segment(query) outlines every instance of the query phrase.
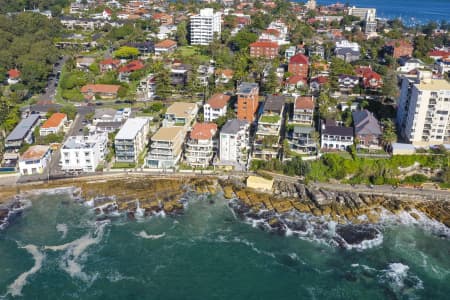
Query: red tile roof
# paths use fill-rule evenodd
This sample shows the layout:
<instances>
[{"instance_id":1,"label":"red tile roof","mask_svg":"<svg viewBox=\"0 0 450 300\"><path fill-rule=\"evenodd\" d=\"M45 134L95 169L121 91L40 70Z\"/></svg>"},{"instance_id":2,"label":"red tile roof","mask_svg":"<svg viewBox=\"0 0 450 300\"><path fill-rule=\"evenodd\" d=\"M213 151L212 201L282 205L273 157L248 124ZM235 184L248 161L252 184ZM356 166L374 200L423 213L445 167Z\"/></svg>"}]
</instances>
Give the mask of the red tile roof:
<instances>
[{"instance_id":1,"label":"red tile roof","mask_svg":"<svg viewBox=\"0 0 450 300\"><path fill-rule=\"evenodd\" d=\"M428 51L428 56L439 57L445 58L450 57L450 52L439 50L433 50L429 52Z\"/></svg>"},{"instance_id":2,"label":"red tile roof","mask_svg":"<svg viewBox=\"0 0 450 300\"><path fill-rule=\"evenodd\" d=\"M314 109L314 102L312 97L310 96L303 96L301 97L297 97L296 101L295 102L295 109Z\"/></svg>"},{"instance_id":3,"label":"red tile roof","mask_svg":"<svg viewBox=\"0 0 450 300\"><path fill-rule=\"evenodd\" d=\"M130 62L126 65L119 68L119 73L127 73L136 71L140 70L144 68L144 64L140 61L139 60L135 60Z\"/></svg>"},{"instance_id":4,"label":"red tile roof","mask_svg":"<svg viewBox=\"0 0 450 300\"><path fill-rule=\"evenodd\" d=\"M26 151L21 155L20 159L23 160L34 160L42 158L49 149L49 146L41 145L35 145L33 146L32 146Z\"/></svg>"},{"instance_id":5,"label":"red tile roof","mask_svg":"<svg viewBox=\"0 0 450 300\"><path fill-rule=\"evenodd\" d=\"M41 127L42 128L52 128L60 126L61 122L66 118L67 118L67 115L63 113L55 113L48 119L47 119Z\"/></svg>"},{"instance_id":6,"label":"red tile roof","mask_svg":"<svg viewBox=\"0 0 450 300\"><path fill-rule=\"evenodd\" d=\"M233 70L229 69L220 69L216 71L216 75L224 76L227 77L231 78L232 77L234 73Z\"/></svg>"},{"instance_id":7,"label":"red tile roof","mask_svg":"<svg viewBox=\"0 0 450 300\"><path fill-rule=\"evenodd\" d=\"M84 93L89 93L87 92L96 93L117 93L120 87L119 85L99 84L87 84L81 88L81 92Z\"/></svg>"},{"instance_id":8,"label":"red tile roof","mask_svg":"<svg viewBox=\"0 0 450 300\"><path fill-rule=\"evenodd\" d=\"M289 63L292 64L302 64L306 65L310 62L309 61L308 57L300 53L297 54L291 57Z\"/></svg>"},{"instance_id":9,"label":"red tile roof","mask_svg":"<svg viewBox=\"0 0 450 300\"><path fill-rule=\"evenodd\" d=\"M303 77L298 75L293 75L295 76L292 76L287 79L287 83L290 84L297 84L298 82L302 82L306 83L307 79Z\"/></svg>"},{"instance_id":10,"label":"red tile roof","mask_svg":"<svg viewBox=\"0 0 450 300\"><path fill-rule=\"evenodd\" d=\"M318 82L320 84L324 84L328 82L328 77L326 76L320 76L316 77L310 80L313 81Z\"/></svg>"},{"instance_id":11,"label":"red tile roof","mask_svg":"<svg viewBox=\"0 0 450 300\"><path fill-rule=\"evenodd\" d=\"M106 58L108 59L105 59L98 64L102 65L118 65L120 64L120 60L111 58Z\"/></svg>"},{"instance_id":12,"label":"red tile roof","mask_svg":"<svg viewBox=\"0 0 450 300\"><path fill-rule=\"evenodd\" d=\"M201 140L205 140L210 139L214 136L217 131L217 125L214 123L199 123L195 124L190 134L190 138L192 139Z\"/></svg>"},{"instance_id":13,"label":"red tile roof","mask_svg":"<svg viewBox=\"0 0 450 300\"><path fill-rule=\"evenodd\" d=\"M223 94L219 93L216 93L208 100L207 104L209 104L213 109L217 109L222 108L229 102L231 97L228 95Z\"/></svg>"},{"instance_id":14,"label":"red tile roof","mask_svg":"<svg viewBox=\"0 0 450 300\"><path fill-rule=\"evenodd\" d=\"M278 36L276 37L280 36L280 31L272 28L271 28L264 30L263 34L264 33L269 35Z\"/></svg>"},{"instance_id":15,"label":"red tile roof","mask_svg":"<svg viewBox=\"0 0 450 300\"><path fill-rule=\"evenodd\" d=\"M9 78L14 79L19 78L21 74L19 70L17 69L12 69L7 72L9 77Z\"/></svg>"},{"instance_id":16,"label":"red tile roof","mask_svg":"<svg viewBox=\"0 0 450 300\"><path fill-rule=\"evenodd\" d=\"M279 47L277 43L276 42L266 41L257 41L251 44L248 46L253 47L270 48L277 48Z\"/></svg>"},{"instance_id":17,"label":"red tile roof","mask_svg":"<svg viewBox=\"0 0 450 300\"><path fill-rule=\"evenodd\" d=\"M169 39L165 39L167 40L164 40L156 44L155 43L155 48L170 48L177 45L178 44L174 41Z\"/></svg>"}]
</instances>

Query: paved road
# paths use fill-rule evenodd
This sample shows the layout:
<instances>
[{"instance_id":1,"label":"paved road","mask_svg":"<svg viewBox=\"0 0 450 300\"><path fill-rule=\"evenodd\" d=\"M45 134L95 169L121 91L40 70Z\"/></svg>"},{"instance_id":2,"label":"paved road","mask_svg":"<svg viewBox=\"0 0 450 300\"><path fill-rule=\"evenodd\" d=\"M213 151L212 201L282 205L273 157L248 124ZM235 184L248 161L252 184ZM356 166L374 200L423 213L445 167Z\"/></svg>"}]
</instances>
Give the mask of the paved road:
<instances>
[{"instance_id":1,"label":"paved road","mask_svg":"<svg viewBox=\"0 0 450 300\"><path fill-rule=\"evenodd\" d=\"M40 96L41 101L42 100L49 100L53 101L55 100L57 85L59 80L58 75L60 73L65 62L68 58L68 56L65 56L60 59L56 63L53 68L52 76L50 77L49 78L46 89L45 93Z\"/></svg>"}]
</instances>

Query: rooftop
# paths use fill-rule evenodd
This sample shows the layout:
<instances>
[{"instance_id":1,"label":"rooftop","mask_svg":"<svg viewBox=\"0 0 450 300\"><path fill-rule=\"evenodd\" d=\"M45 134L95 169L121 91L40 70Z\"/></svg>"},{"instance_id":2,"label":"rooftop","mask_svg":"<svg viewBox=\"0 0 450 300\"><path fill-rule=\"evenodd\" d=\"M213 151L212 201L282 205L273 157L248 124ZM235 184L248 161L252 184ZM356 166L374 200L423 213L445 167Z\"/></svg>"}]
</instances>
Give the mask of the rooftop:
<instances>
[{"instance_id":1,"label":"rooftop","mask_svg":"<svg viewBox=\"0 0 450 300\"><path fill-rule=\"evenodd\" d=\"M190 134L190 138L192 139L201 140L206 140L210 139L214 136L217 131L217 125L214 123L197 123L193 128Z\"/></svg>"},{"instance_id":2,"label":"rooftop","mask_svg":"<svg viewBox=\"0 0 450 300\"><path fill-rule=\"evenodd\" d=\"M279 48L278 43L270 41L257 41L255 42L250 44L249 46L252 47L257 47L274 48Z\"/></svg>"},{"instance_id":3,"label":"rooftop","mask_svg":"<svg viewBox=\"0 0 450 300\"><path fill-rule=\"evenodd\" d=\"M115 139L134 139L134 138L142 128L143 127L149 122L148 119L144 118L129 118L124 124L116 136Z\"/></svg>"},{"instance_id":4,"label":"rooftop","mask_svg":"<svg viewBox=\"0 0 450 300\"><path fill-rule=\"evenodd\" d=\"M63 120L67 118L67 115L63 113L55 113L48 119L47 119L41 127L42 128L53 128L59 126Z\"/></svg>"},{"instance_id":5,"label":"rooftop","mask_svg":"<svg viewBox=\"0 0 450 300\"><path fill-rule=\"evenodd\" d=\"M226 124L222 127L221 132L221 133L228 134L235 134L240 131L242 127L247 126L250 124L246 121L235 119L231 119L233 120L228 120Z\"/></svg>"},{"instance_id":6,"label":"rooftop","mask_svg":"<svg viewBox=\"0 0 450 300\"><path fill-rule=\"evenodd\" d=\"M167 39L165 40L164 40L156 44L155 43L155 48L169 48L177 45L177 43L176 42L172 40Z\"/></svg>"},{"instance_id":7,"label":"rooftop","mask_svg":"<svg viewBox=\"0 0 450 300\"><path fill-rule=\"evenodd\" d=\"M295 109L306 109L313 110L315 106L314 103L314 101L312 96L304 96L300 97L297 97L295 101Z\"/></svg>"},{"instance_id":8,"label":"rooftop","mask_svg":"<svg viewBox=\"0 0 450 300\"><path fill-rule=\"evenodd\" d=\"M101 138L105 139L107 137L104 135L94 135L90 136L71 136L64 142L63 149L89 149L93 148L95 144L101 140Z\"/></svg>"},{"instance_id":9,"label":"rooftop","mask_svg":"<svg viewBox=\"0 0 450 300\"><path fill-rule=\"evenodd\" d=\"M21 74L19 70L17 69L12 69L7 72L10 79L14 79L19 78Z\"/></svg>"},{"instance_id":10,"label":"rooftop","mask_svg":"<svg viewBox=\"0 0 450 300\"><path fill-rule=\"evenodd\" d=\"M265 102L264 103L264 112L270 112L281 113L283 109L283 107L285 103L285 97L282 95L268 95Z\"/></svg>"},{"instance_id":11,"label":"rooftop","mask_svg":"<svg viewBox=\"0 0 450 300\"><path fill-rule=\"evenodd\" d=\"M21 120L20 122L13 130L6 139L6 141L11 141L24 139L33 126L37 123L40 117L39 114L31 114L26 118Z\"/></svg>"},{"instance_id":12,"label":"rooftop","mask_svg":"<svg viewBox=\"0 0 450 300\"><path fill-rule=\"evenodd\" d=\"M426 81L421 81L418 87L421 90L426 90L430 91L439 90L446 90L450 91L450 82L446 81L448 80L440 79L433 79L428 82Z\"/></svg>"},{"instance_id":13,"label":"rooftop","mask_svg":"<svg viewBox=\"0 0 450 300\"><path fill-rule=\"evenodd\" d=\"M176 116L177 117L189 117L196 108L198 106L194 103L180 102L176 102L171 105L167 108L166 114L172 114Z\"/></svg>"},{"instance_id":14,"label":"rooftop","mask_svg":"<svg viewBox=\"0 0 450 300\"><path fill-rule=\"evenodd\" d=\"M41 145L35 145L33 146L32 146L26 151L21 155L20 159L21 161L28 160L36 160L40 159L48 152L49 148L49 146Z\"/></svg>"},{"instance_id":15,"label":"rooftop","mask_svg":"<svg viewBox=\"0 0 450 300\"><path fill-rule=\"evenodd\" d=\"M144 64L140 61L138 60L134 60L124 66L122 66L119 70L120 73L127 73L136 71L140 70L144 68Z\"/></svg>"},{"instance_id":16,"label":"rooftop","mask_svg":"<svg viewBox=\"0 0 450 300\"><path fill-rule=\"evenodd\" d=\"M253 93L251 92L255 89L257 89L258 91L259 87L257 83L252 83L244 82L240 84L237 89L237 93L235 94L249 95L247 94Z\"/></svg>"},{"instance_id":17,"label":"rooftop","mask_svg":"<svg viewBox=\"0 0 450 300\"><path fill-rule=\"evenodd\" d=\"M292 64L303 64L307 65L309 62L309 61L308 57L300 53L298 53L290 58L289 63Z\"/></svg>"},{"instance_id":18,"label":"rooftop","mask_svg":"<svg viewBox=\"0 0 450 300\"><path fill-rule=\"evenodd\" d=\"M182 127L162 127L158 129L158 131L152 136L151 140L154 141L171 141L175 140L178 135L184 130Z\"/></svg>"},{"instance_id":19,"label":"rooftop","mask_svg":"<svg viewBox=\"0 0 450 300\"><path fill-rule=\"evenodd\" d=\"M120 85L100 84L87 84L81 88L81 92L84 93L89 93L87 92L96 93L117 93L120 87Z\"/></svg>"},{"instance_id":20,"label":"rooftop","mask_svg":"<svg viewBox=\"0 0 450 300\"><path fill-rule=\"evenodd\" d=\"M227 104L230 100L231 96L220 93L216 93L208 100L207 104L209 104L211 108L216 109L222 108L227 105Z\"/></svg>"}]
</instances>

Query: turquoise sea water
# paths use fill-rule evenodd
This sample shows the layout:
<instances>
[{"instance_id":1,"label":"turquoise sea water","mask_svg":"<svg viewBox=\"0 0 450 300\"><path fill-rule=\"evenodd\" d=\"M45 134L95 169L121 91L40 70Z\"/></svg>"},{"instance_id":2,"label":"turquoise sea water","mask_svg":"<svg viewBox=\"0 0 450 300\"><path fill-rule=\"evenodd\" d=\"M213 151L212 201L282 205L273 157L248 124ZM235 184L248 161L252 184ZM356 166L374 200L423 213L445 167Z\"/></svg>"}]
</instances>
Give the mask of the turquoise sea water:
<instances>
[{"instance_id":1,"label":"turquoise sea water","mask_svg":"<svg viewBox=\"0 0 450 300\"><path fill-rule=\"evenodd\" d=\"M215 196L208 200L192 197L184 214L176 217L153 217L131 222L120 216L110 222L95 222L96 218L92 210L72 201L67 194L36 196L31 207L7 229L0 233L0 299L238 299L448 299L450 292L450 241L433 235L429 231L415 226L394 225L383 228L383 244L361 251L340 249L317 241L276 235L255 228L235 218L223 197Z\"/></svg>"},{"instance_id":2,"label":"turquoise sea water","mask_svg":"<svg viewBox=\"0 0 450 300\"><path fill-rule=\"evenodd\" d=\"M326 5L338 2L344 3L348 2L350 5L360 7L373 7L377 9L377 17L390 19L397 18L401 18L406 24L410 25L418 23L426 23L429 21L434 21L439 22L443 19L450 23L450 0L369 0L352 0L348 1L326 0L317 0L317 3Z\"/></svg>"}]
</instances>

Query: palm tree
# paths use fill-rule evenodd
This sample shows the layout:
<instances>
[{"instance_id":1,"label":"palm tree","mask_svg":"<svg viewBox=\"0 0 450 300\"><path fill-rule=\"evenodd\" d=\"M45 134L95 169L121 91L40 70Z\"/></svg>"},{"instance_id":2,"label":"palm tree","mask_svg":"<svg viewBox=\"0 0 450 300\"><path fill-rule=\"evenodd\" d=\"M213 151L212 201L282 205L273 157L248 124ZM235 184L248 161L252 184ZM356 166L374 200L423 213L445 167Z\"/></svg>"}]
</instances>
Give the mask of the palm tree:
<instances>
[{"instance_id":1,"label":"palm tree","mask_svg":"<svg viewBox=\"0 0 450 300\"><path fill-rule=\"evenodd\" d=\"M395 125L391 119L385 119L382 121L383 131L381 137L381 144L385 147L387 147L397 140L397 137Z\"/></svg>"}]
</instances>

